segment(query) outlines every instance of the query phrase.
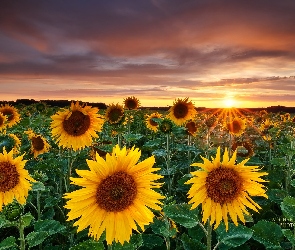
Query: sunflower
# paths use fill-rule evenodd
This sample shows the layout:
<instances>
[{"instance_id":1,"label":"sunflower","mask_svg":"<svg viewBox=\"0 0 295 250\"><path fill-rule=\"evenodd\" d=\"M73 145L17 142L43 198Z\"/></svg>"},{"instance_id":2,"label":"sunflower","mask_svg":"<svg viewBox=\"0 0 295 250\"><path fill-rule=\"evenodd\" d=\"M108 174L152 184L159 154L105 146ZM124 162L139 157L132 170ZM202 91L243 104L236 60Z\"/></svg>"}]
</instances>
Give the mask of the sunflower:
<instances>
[{"instance_id":1,"label":"sunflower","mask_svg":"<svg viewBox=\"0 0 295 250\"><path fill-rule=\"evenodd\" d=\"M206 126L209 128L216 126L217 122L217 118L214 116L210 116L212 117L207 118L205 121Z\"/></svg>"},{"instance_id":2,"label":"sunflower","mask_svg":"<svg viewBox=\"0 0 295 250\"><path fill-rule=\"evenodd\" d=\"M157 112L156 112L154 113L153 113L149 115L147 115L145 121L147 128L155 132L159 131L158 130L159 124L153 119L159 119L163 116Z\"/></svg>"},{"instance_id":3,"label":"sunflower","mask_svg":"<svg viewBox=\"0 0 295 250\"><path fill-rule=\"evenodd\" d=\"M28 135L28 137L31 141L31 151L34 155L34 158L37 158L37 156L44 153L49 152L50 145L49 145L47 141L42 135L36 134L30 129L27 131L24 132Z\"/></svg>"},{"instance_id":4,"label":"sunflower","mask_svg":"<svg viewBox=\"0 0 295 250\"><path fill-rule=\"evenodd\" d=\"M2 210L2 206L11 203L15 199L21 204L25 204L27 195L28 197L28 192L31 188L31 182L36 181L30 177L28 171L24 169L25 164L28 160L23 160L23 155L13 158L13 150L7 153L4 147L3 152L4 153L0 153L0 211Z\"/></svg>"},{"instance_id":5,"label":"sunflower","mask_svg":"<svg viewBox=\"0 0 295 250\"><path fill-rule=\"evenodd\" d=\"M226 124L227 128L231 134L239 136L240 135L243 133L246 127L245 122L244 120L237 117L235 118L230 122Z\"/></svg>"},{"instance_id":6,"label":"sunflower","mask_svg":"<svg viewBox=\"0 0 295 250\"><path fill-rule=\"evenodd\" d=\"M107 121L111 124L117 124L123 121L124 115L124 110L123 106L122 106L118 104L111 104L106 110L105 117L106 121Z\"/></svg>"},{"instance_id":7,"label":"sunflower","mask_svg":"<svg viewBox=\"0 0 295 250\"><path fill-rule=\"evenodd\" d=\"M162 133L167 134L168 134L172 132L173 124L170 119L164 118L161 122L159 126L159 129Z\"/></svg>"},{"instance_id":8,"label":"sunflower","mask_svg":"<svg viewBox=\"0 0 295 250\"><path fill-rule=\"evenodd\" d=\"M6 116L7 116L7 121L6 125L9 127L11 127L16 124L20 121L20 115L15 107L8 105L10 104L5 104L3 107L3 103L0 108L0 113L1 113Z\"/></svg>"},{"instance_id":9,"label":"sunflower","mask_svg":"<svg viewBox=\"0 0 295 250\"><path fill-rule=\"evenodd\" d=\"M7 125L6 126L7 118L7 117L0 112L0 131L4 130L5 129Z\"/></svg>"},{"instance_id":10,"label":"sunflower","mask_svg":"<svg viewBox=\"0 0 295 250\"><path fill-rule=\"evenodd\" d=\"M189 135L194 136L196 136L197 132L197 125L195 121L188 121L185 125L186 131Z\"/></svg>"},{"instance_id":11,"label":"sunflower","mask_svg":"<svg viewBox=\"0 0 295 250\"><path fill-rule=\"evenodd\" d=\"M21 144L21 140L14 134L9 134L9 137L12 138L13 142L14 142L13 145L14 154L18 154L19 152L19 151Z\"/></svg>"},{"instance_id":12,"label":"sunflower","mask_svg":"<svg viewBox=\"0 0 295 250\"><path fill-rule=\"evenodd\" d=\"M129 150L125 147L121 150L117 144L110 155L108 152L105 160L97 154L95 161L91 160L86 160L90 170L76 170L77 174L83 178L71 178L72 184L84 187L81 189L65 194L65 198L69 199L64 207L70 210L67 221L79 218L73 225L78 227L78 232L89 226L89 235L98 240L103 232L106 231L106 238L107 244L112 244L113 240L122 244L129 241L133 229L137 231L137 225L144 231L144 226L153 222L154 215L149 208L157 210L161 210L162 203L159 200L165 197L153 190L153 188L160 188L162 184L154 182L164 176L153 173L160 168L153 168L155 161L154 155L137 164L142 153L136 147Z\"/></svg>"},{"instance_id":13,"label":"sunflower","mask_svg":"<svg viewBox=\"0 0 295 250\"><path fill-rule=\"evenodd\" d=\"M196 110L194 106L191 101L189 103L188 101L188 97L183 100L182 99L178 99L174 102L172 107L168 110L169 114L168 112L167 118L170 118L175 124L180 126L188 120L192 119L196 114Z\"/></svg>"},{"instance_id":14,"label":"sunflower","mask_svg":"<svg viewBox=\"0 0 295 250\"><path fill-rule=\"evenodd\" d=\"M193 184L188 192L188 198L192 199L187 203L192 204L191 210L195 208L200 204L202 204L202 208L203 216L202 220L204 224L211 216L210 224L212 225L215 221L215 230L223 219L227 230L228 230L228 214L236 226L238 226L238 218L245 224L244 213L249 214L247 207L257 212L261 208L256 202L252 200L250 196L262 196L267 198L265 187L260 182L267 182L260 177L267 175L267 172L258 172L258 166L245 166L245 164L250 158L246 159L235 166L237 151L234 152L232 157L230 159L227 148L225 150L222 163L220 157L220 146L217 150L216 159L212 158L212 162L207 159L202 157L204 163L195 163L191 166L196 166L202 169L191 173L193 177L185 183L188 184Z\"/></svg>"},{"instance_id":15,"label":"sunflower","mask_svg":"<svg viewBox=\"0 0 295 250\"><path fill-rule=\"evenodd\" d=\"M132 96L133 97L128 97L125 99L124 100L124 107L125 109L134 110L139 108L140 104L140 102L136 97Z\"/></svg>"},{"instance_id":16,"label":"sunflower","mask_svg":"<svg viewBox=\"0 0 295 250\"><path fill-rule=\"evenodd\" d=\"M73 148L75 151L91 145L93 138L99 138L96 132L100 132L103 124L103 120L98 113L98 108L89 106L80 106L78 100L75 105L72 101L70 109L64 109L51 116L52 119L51 126L52 131L51 132L53 137L60 146L68 148Z\"/></svg>"}]
</instances>

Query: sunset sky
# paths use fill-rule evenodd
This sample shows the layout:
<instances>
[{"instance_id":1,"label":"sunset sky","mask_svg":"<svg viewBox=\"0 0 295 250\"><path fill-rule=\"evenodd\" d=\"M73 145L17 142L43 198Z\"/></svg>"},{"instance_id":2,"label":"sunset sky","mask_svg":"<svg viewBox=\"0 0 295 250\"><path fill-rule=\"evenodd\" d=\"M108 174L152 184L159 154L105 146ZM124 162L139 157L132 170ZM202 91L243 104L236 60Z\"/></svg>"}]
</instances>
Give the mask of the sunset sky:
<instances>
[{"instance_id":1,"label":"sunset sky","mask_svg":"<svg viewBox=\"0 0 295 250\"><path fill-rule=\"evenodd\" d=\"M222 107L228 104L237 107L264 107L276 105L295 106L295 0L289 0L157 0L25 0L0 0L0 100L14 100L23 98L80 100L85 102L122 103L125 97L136 96L143 106L170 106L176 98L189 97L196 107Z\"/></svg>"}]
</instances>

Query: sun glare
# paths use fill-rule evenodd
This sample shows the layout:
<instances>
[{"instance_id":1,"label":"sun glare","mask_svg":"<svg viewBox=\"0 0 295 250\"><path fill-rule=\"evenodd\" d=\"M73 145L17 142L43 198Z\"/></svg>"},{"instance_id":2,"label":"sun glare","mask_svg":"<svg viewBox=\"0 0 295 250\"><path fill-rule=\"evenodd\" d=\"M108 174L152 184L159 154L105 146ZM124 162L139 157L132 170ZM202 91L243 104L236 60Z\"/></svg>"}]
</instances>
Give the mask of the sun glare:
<instances>
[{"instance_id":1,"label":"sun glare","mask_svg":"<svg viewBox=\"0 0 295 250\"><path fill-rule=\"evenodd\" d=\"M224 99L223 103L224 101L224 106L227 108L232 108L235 104L235 103L234 99Z\"/></svg>"}]
</instances>

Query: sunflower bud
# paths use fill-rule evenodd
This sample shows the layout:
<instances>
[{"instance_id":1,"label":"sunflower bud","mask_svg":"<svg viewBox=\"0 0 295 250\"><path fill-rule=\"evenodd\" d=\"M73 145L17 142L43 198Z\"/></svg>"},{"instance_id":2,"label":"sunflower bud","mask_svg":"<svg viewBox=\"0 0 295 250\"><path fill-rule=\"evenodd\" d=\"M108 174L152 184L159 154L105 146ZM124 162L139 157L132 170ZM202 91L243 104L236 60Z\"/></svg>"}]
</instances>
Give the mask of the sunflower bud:
<instances>
[{"instance_id":1,"label":"sunflower bud","mask_svg":"<svg viewBox=\"0 0 295 250\"><path fill-rule=\"evenodd\" d=\"M18 220L23 213L23 206L16 201L14 200L13 202L7 205L3 208L3 213L6 219L10 221L14 221Z\"/></svg>"}]
</instances>

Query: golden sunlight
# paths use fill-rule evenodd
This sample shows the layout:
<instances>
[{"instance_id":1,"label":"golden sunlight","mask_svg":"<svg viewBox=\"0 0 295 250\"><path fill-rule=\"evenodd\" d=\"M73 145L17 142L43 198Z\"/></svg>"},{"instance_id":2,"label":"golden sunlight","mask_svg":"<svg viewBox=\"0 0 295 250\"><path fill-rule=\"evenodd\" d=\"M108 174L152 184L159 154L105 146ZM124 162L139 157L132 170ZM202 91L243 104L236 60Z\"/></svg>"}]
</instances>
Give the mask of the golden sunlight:
<instances>
[{"instance_id":1,"label":"golden sunlight","mask_svg":"<svg viewBox=\"0 0 295 250\"><path fill-rule=\"evenodd\" d=\"M231 98L228 98L223 100L224 105L226 108L230 108L234 107L235 103L236 104L235 100Z\"/></svg>"}]
</instances>

